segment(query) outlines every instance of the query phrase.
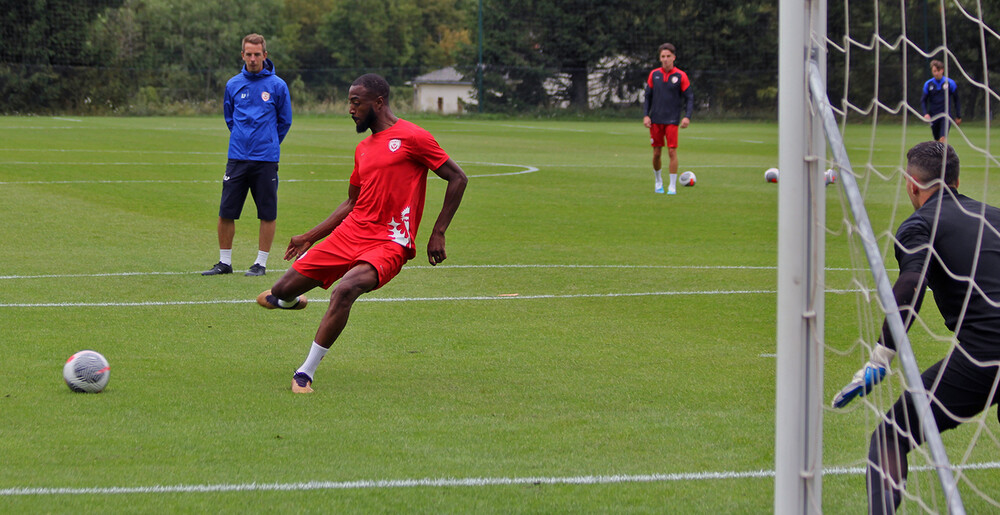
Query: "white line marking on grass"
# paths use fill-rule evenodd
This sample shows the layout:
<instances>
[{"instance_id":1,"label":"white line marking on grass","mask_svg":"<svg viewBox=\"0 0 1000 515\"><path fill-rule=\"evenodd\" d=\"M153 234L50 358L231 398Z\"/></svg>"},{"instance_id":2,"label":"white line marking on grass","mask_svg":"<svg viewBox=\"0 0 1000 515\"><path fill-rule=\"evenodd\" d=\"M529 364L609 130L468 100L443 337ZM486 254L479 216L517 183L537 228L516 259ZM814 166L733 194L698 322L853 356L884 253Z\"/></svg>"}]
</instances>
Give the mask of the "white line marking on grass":
<instances>
[{"instance_id":1,"label":"white line marking on grass","mask_svg":"<svg viewBox=\"0 0 1000 515\"><path fill-rule=\"evenodd\" d=\"M59 184L148 184L152 183L175 184L218 184L220 180L119 180L107 179L105 180L63 180L41 181L0 181L0 185L36 185ZM118 166L215 166L218 163L198 163L194 162L176 163L134 162L39 162L17 161L0 161L0 165L55 165L78 166L85 165ZM497 163L461 162L465 165L484 165L488 166L522 168L514 172L474 174L467 174L471 178L496 177L520 175L534 173L541 170L537 167L528 165ZM282 182L310 183L315 182L347 182L348 179L282 179ZM282 163L282 166L296 165L305 166L327 166L331 163ZM435 175L429 175L430 178L439 178Z\"/></svg>"},{"instance_id":2,"label":"white line marking on grass","mask_svg":"<svg viewBox=\"0 0 1000 515\"><path fill-rule=\"evenodd\" d=\"M505 477L400 479L396 480L312 481L293 483L261 483L165 485L130 487L19 487L0 489L0 497L26 496L150 494L167 493L200 493L270 491L350 490L365 489L389 489L423 487L474 487L536 485L591 485L745 479L769 479L775 476L774 470L743 471L654 474L569 476L563 477ZM865 467L828 467L823 470L823 475L860 475L865 473ZM1000 461L957 466L958 470L983 470L1000 468ZM931 467L921 466L910 469L921 471L931 471Z\"/></svg>"},{"instance_id":3,"label":"white line marking on grass","mask_svg":"<svg viewBox=\"0 0 1000 515\"><path fill-rule=\"evenodd\" d=\"M53 120L67 121L71 122L75 122L79 123L83 121L83 120L71 118L59 117L52 117Z\"/></svg>"},{"instance_id":4,"label":"white line marking on grass","mask_svg":"<svg viewBox=\"0 0 1000 515\"><path fill-rule=\"evenodd\" d=\"M202 166L223 167L224 163L214 161L208 162L179 162L175 161L167 162L139 162L135 161L127 162L102 162L80 161L75 162L59 161L0 161L0 165L45 165L68 166L86 166L90 165L99 166L156 166L160 167L171 166ZM292 162L286 163L282 162L280 166L334 166L334 163L324 162Z\"/></svg>"},{"instance_id":5,"label":"white line marking on grass","mask_svg":"<svg viewBox=\"0 0 1000 515\"><path fill-rule=\"evenodd\" d=\"M433 270L437 273L451 270L474 269L650 269L673 270L775 270L776 266L718 265L577 265L555 264L485 264L481 265L445 265L441 266L419 265L412 265L406 266L405 270ZM0 275L0 280L19 280L88 277L118 277L141 276L170 275L199 275L201 271L178 272L120 272L77 274L6 275ZM851 271L855 272L864 270L845 268L827 268L826 271ZM853 290L827 290L831 292L840 293ZM275 269L271 272L285 272L287 269Z\"/></svg>"},{"instance_id":6,"label":"white line marking on grass","mask_svg":"<svg viewBox=\"0 0 1000 515\"><path fill-rule=\"evenodd\" d=\"M500 301L551 299L602 298L659 296L760 294L775 294L776 290L717 290L713 291L674 291L623 293L575 294L548 294L511 296L504 294L477 296L421 297L377 298L379 297L359 298L356 302L441 302L464 301ZM62 302L40 303L0 303L0 308L39 308L62 307L136 307L202 305L217 304L249 304L256 303L256 299L212 299L195 301L147 301L125 302ZM329 302L327 298L309 301L315 303Z\"/></svg>"},{"instance_id":7,"label":"white line marking on grass","mask_svg":"<svg viewBox=\"0 0 1000 515\"><path fill-rule=\"evenodd\" d=\"M567 477L476 478L434 478L390 480L318 481L294 483L264 483L177 485L160 485L145 487L37 488L14 488L0 489L0 496L51 495L136 494L149 493L202 493L252 491L294 491L344 489L383 489L425 487L473 487L527 485L556 485L560 484L587 485L679 481L722 479L761 478L773 477L774 471L761 470L742 473L736 472L680 474L602 475Z\"/></svg>"}]
</instances>

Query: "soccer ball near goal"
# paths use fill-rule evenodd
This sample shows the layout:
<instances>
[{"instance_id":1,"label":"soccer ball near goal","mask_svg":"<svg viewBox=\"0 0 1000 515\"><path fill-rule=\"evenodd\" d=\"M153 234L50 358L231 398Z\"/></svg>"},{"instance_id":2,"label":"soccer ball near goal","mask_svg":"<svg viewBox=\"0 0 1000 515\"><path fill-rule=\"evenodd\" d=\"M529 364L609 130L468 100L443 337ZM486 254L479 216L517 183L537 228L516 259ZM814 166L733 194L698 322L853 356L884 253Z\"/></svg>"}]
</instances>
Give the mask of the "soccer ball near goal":
<instances>
[{"instance_id":1,"label":"soccer ball near goal","mask_svg":"<svg viewBox=\"0 0 1000 515\"><path fill-rule=\"evenodd\" d=\"M84 350L76 353L69 358L64 365L63 374L66 383L73 392L99 393L107 386L109 378L109 364L105 357L96 351Z\"/></svg>"},{"instance_id":2,"label":"soccer ball near goal","mask_svg":"<svg viewBox=\"0 0 1000 515\"><path fill-rule=\"evenodd\" d=\"M827 169L825 173L825 183L827 186L835 183L837 178L836 173L833 169Z\"/></svg>"},{"instance_id":3,"label":"soccer ball near goal","mask_svg":"<svg viewBox=\"0 0 1000 515\"><path fill-rule=\"evenodd\" d=\"M684 171L679 177L679 181L682 186L694 186L697 180L695 174L691 171Z\"/></svg>"},{"instance_id":4,"label":"soccer ball near goal","mask_svg":"<svg viewBox=\"0 0 1000 515\"><path fill-rule=\"evenodd\" d=\"M776 168L770 168L765 171L765 178L766 182L773 183L777 183L779 176L779 170Z\"/></svg>"}]
</instances>

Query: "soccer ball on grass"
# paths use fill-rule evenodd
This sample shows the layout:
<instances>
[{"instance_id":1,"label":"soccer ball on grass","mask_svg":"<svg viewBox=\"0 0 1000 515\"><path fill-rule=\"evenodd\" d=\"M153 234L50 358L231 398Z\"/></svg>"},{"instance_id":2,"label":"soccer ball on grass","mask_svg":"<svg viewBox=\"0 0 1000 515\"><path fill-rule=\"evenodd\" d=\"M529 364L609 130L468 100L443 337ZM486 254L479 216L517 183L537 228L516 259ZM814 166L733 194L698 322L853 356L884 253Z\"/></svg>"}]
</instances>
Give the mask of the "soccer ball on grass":
<instances>
[{"instance_id":1,"label":"soccer ball on grass","mask_svg":"<svg viewBox=\"0 0 1000 515\"><path fill-rule=\"evenodd\" d=\"M771 183L777 183L779 176L779 170L776 168L770 168L765 171L765 178L766 182Z\"/></svg>"},{"instance_id":2,"label":"soccer ball on grass","mask_svg":"<svg viewBox=\"0 0 1000 515\"><path fill-rule=\"evenodd\" d=\"M684 171L679 177L679 181L682 186L694 186L697 180L695 174L691 171Z\"/></svg>"},{"instance_id":3,"label":"soccer ball on grass","mask_svg":"<svg viewBox=\"0 0 1000 515\"><path fill-rule=\"evenodd\" d=\"M105 357L96 351L84 350L76 353L67 360L63 369L63 375L66 383L73 392L99 393L107 386L109 378L109 365Z\"/></svg>"}]
</instances>

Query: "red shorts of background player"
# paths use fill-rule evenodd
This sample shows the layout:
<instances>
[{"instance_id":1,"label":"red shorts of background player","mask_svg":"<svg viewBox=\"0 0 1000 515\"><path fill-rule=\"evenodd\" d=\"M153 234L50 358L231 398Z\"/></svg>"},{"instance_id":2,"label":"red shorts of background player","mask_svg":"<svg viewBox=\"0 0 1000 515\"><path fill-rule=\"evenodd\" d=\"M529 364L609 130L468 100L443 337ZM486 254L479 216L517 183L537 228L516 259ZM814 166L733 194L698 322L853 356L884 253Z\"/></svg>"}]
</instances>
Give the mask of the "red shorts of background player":
<instances>
[{"instance_id":1,"label":"red shorts of background player","mask_svg":"<svg viewBox=\"0 0 1000 515\"><path fill-rule=\"evenodd\" d=\"M375 289L381 288L397 275L408 258L408 249L392 241L360 240L352 237L345 231L334 231L332 234L311 248L294 262L293 268L303 275L321 282L323 288L327 289L360 262L368 263L376 269L379 282Z\"/></svg>"},{"instance_id":2,"label":"red shorts of background player","mask_svg":"<svg viewBox=\"0 0 1000 515\"><path fill-rule=\"evenodd\" d=\"M678 148L678 125L652 124L650 128L651 144L652 147L663 147L665 141L668 148Z\"/></svg>"}]
</instances>

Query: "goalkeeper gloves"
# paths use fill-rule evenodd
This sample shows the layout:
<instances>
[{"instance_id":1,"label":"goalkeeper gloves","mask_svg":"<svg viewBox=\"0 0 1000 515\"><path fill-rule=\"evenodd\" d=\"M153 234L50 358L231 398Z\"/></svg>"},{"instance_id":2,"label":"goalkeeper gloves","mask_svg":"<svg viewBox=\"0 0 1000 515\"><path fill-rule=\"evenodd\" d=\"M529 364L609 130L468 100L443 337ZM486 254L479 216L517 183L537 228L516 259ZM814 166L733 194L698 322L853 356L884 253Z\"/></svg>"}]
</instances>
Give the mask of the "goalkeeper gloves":
<instances>
[{"instance_id":1,"label":"goalkeeper gloves","mask_svg":"<svg viewBox=\"0 0 1000 515\"><path fill-rule=\"evenodd\" d=\"M838 393L833 400L832 404L834 408L843 408L855 398L864 396L871 392L874 386L880 383L887 373L891 373L889 366L897 352L878 343L871 353L869 361L854 375L853 380Z\"/></svg>"}]
</instances>

